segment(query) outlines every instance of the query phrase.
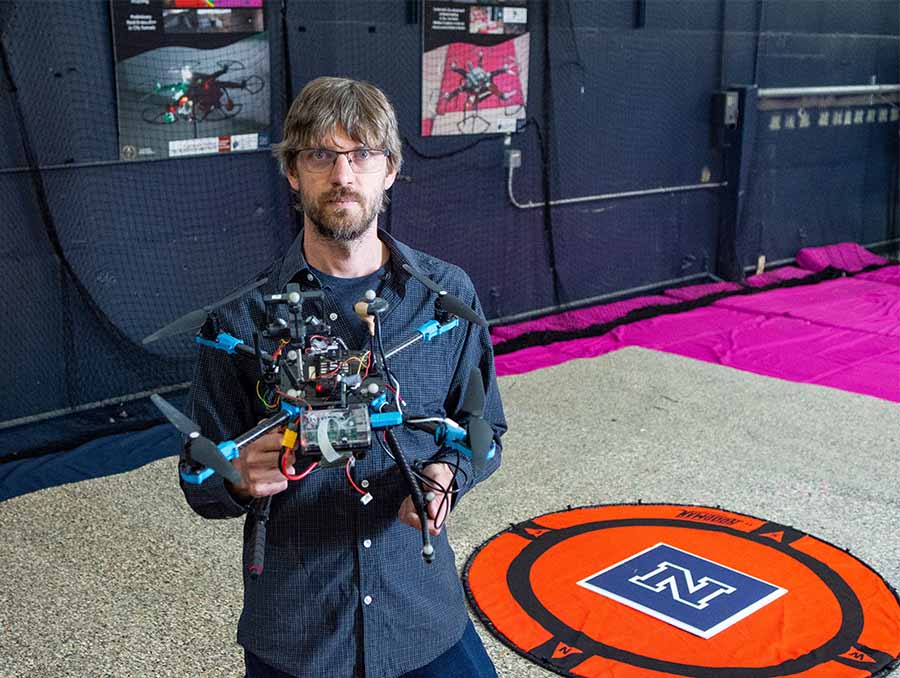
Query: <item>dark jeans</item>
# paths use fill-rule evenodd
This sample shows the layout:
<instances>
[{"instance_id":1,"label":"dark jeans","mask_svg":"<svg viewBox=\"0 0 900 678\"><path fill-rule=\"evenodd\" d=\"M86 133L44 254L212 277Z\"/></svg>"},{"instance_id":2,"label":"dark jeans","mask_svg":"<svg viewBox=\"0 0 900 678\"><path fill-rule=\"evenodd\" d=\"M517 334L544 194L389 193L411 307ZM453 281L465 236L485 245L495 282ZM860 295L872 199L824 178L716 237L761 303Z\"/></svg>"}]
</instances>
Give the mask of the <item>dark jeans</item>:
<instances>
[{"instance_id":1,"label":"dark jeans","mask_svg":"<svg viewBox=\"0 0 900 678\"><path fill-rule=\"evenodd\" d=\"M461 640L455 645L427 665L402 675L400 678L497 678L497 673L471 621L469 621ZM290 675L268 666L252 653L245 651L246 678L293 678Z\"/></svg>"}]
</instances>

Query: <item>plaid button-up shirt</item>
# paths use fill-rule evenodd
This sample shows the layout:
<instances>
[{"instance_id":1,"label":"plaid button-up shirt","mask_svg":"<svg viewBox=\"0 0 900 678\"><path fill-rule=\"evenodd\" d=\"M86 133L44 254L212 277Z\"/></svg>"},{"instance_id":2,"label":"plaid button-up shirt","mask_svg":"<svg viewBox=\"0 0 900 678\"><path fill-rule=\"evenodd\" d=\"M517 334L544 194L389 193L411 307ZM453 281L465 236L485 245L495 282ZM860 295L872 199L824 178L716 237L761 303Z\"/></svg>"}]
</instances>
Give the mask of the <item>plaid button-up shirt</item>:
<instances>
[{"instance_id":1,"label":"plaid button-up shirt","mask_svg":"<svg viewBox=\"0 0 900 678\"><path fill-rule=\"evenodd\" d=\"M238 628L238 643L270 665L292 675L312 678L364 676L370 678L397 676L428 663L459 641L468 620L464 596L445 529L434 539L435 559L430 565L422 561L420 532L398 521L398 507L409 492L397 466L376 444L353 469L356 483L366 480L374 501L364 506L340 467L315 472L272 497L263 574L256 580L248 579L249 537L255 519L246 506L235 500L217 473L198 486L181 482L186 499L194 511L206 518L246 517L244 529L244 605ZM500 436L507 429L494 373L492 349L487 329L461 321L459 327L429 342L420 342L388 359L391 370L399 381L406 412L431 416L456 415L472 368L479 367L487 388L484 416L493 429L498 452L476 478L470 461L462 459L454 511L462 495L500 465ZM254 426L267 412L255 393L258 373L256 361L201 347L187 411L213 441L231 439ZM378 231L391 253L380 295L390 306L383 318L385 350L410 336L418 326L433 318L435 295L400 268L407 262L481 313L481 307L469 277L458 267L415 250ZM284 256L265 273L269 282L217 311L220 329L249 342L265 325L264 295L283 291L287 282L298 282L306 289L320 289L320 283L303 258L301 233ZM431 435L398 427L395 434L407 459L445 458L455 463L458 456L438 449ZM335 301L326 293L322 311L335 333L351 345L352 332ZM261 348L271 353L275 342L262 340Z\"/></svg>"}]
</instances>

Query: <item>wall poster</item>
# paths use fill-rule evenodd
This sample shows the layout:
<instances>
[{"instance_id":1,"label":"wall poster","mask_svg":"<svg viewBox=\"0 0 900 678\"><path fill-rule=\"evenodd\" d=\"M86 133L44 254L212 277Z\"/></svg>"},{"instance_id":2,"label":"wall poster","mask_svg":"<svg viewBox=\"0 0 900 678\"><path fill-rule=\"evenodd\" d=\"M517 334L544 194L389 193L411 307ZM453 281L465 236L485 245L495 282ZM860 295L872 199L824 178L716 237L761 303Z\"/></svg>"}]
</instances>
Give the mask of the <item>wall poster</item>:
<instances>
[{"instance_id":1,"label":"wall poster","mask_svg":"<svg viewBox=\"0 0 900 678\"><path fill-rule=\"evenodd\" d=\"M270 49L263 0L111 0L116 75L120 158L127 160L178 157L256 149L270 144Z\"/></svg>"},{"instance_id":2,"label":"wall poster","mask_svg":"<svg viewBox=\"0 0 900 678\"><path fill-rule=\"evenodd\" d=\"M528 20L527 0L424 0L423 41L422 136L478 134L515 132L524 122L526 115L530 34Z\"/></svg>"}]
</instances>

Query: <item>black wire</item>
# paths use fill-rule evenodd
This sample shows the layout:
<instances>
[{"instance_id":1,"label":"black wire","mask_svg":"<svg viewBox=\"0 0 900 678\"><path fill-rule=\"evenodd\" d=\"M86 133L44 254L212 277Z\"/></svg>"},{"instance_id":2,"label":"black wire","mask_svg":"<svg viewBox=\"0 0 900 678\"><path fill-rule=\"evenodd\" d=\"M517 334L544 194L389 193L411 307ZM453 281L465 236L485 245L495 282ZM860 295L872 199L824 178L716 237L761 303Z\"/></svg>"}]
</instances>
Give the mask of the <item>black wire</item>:
<instances>
[{"instance_id":1,"label":"black wire","mask_svg":"<svg viewBox=\"0 0 900 678\"><path fill-rule=\"evenodd\" d=\"M456 482L458 474L461 471L468 481L468 475L460 464L460 454L458 450L454 450L456 453L456 463L454 464L448 461L434 459L424 462L423 466L427 466L432 464L443 463L453 469L449 487L445 488L435 481L428 479L430 482L426 481L429 486L435 486L443 492L443 496L438 508L436 515L440 516L443 509L446 503L446 512L440 522L435 521L435 528L440 529L444 524L452 508L451 500L451 496L459 493L460 489ZM456 485L456 489L452 488Z\"/></svg>"},{"instance_id":2,"label":"black wire","mask_svg":"<svg viewBox=\"0 0 900 678\"><path fill-rule=\"evenodd\" d=\"M553 102L552 85L552 62L550 52L550 0L546 0L542 3L544 72L542 94L542 111L545 123L545 135L541 135L542 159L543 222L548 261L553 285L553 293L554 305L561 305L564 294L558 268L555 248L551 202L551 139Z\"/></svg>"},{"instance_id":3,"label":"black wire","mask_svg":"<svg viewBox=\"0 0 900 678\"><path fill-rule=\"evenodd\" d=\"M572 43L575 50L576 59L573 61L567 61L560 64L560 66L571 65L577 66L581 72L583 78L586 70L581 55L578 43L576 29L574 24L574 20L571 0L566 0L567 8L569 30Z\"/></svg>"},{"instance_id":4,"label":"black wire","mask_svg":"<svg viewBox=\"0 0 900 678\"><path fill-rule=\"evenodd\" d=\"M283 82L286 105L285 108L285 117L287 113L287 109L291 104L293 100L293 92L292 71L288 38L289 30L289 26L287 18L287 0L282 0L280 9L282 34L282 54L284 74Z\"/></svg>"},{"instance_id":5,"label":"black wire","mask_svg":"<svg viewBox=\"0 0 900 678\"><path fill-rule=\"evenodd\" d=\"M449 487L446 488L433 479L419 472L419 462L414 463L411 467L414 476L429 489L439 490L445 494L439 506L437 514L440 515L441 509L445 502L448 502L446 514L441 522L434 524L436 528L442 527L452 507L449 503L452 496L458 494L462 491L457 484L456 490L453 486L461 473L464 478L464 482L468 481L469 476L461 464L460 454L458 450L453 450L456 454L456 462L440 459L430 459L420 463L423 467L434 464L443 463L450 467L453 471ZM376 435L376 440L384 453L393 458L381 437Z\"/></svg>"},{"instance_id":6,"label":"black wire","mask_svg":"<svg viewBox=\"0 0 900 678\"><path fill-rule=\"evenodd\" d=\"M765 21L765 4L764 0L757 0L756 15L756 40L754 54L753 73L752 82L755 86L759 87L759 74L760 56L763 34L763 25Z\"/></svg>"},{"instance_id":7,"label":"black wire","mask_svg":"<svg viewBox=\"0 0 900 678\"><path fill-rule=\"evenodd\" d=\"M382 370L388 379L392 387L396 387L398 391L395 395L398 401L398 410L400 409L399 380L394 376L389 367L385 354L383 343L381 322L379 316L375 315L375 332L374 339L377 343L378 351L381 358Z\"/></svg>"},{"instance_id":8,"label":"black wire","mask_svg":"<svg viewBox=\"0 0 900 678\"><path fill-rule=\"evenodd\" d=\"M503 138L498 135L485 136L465 146L444 153L432 155L426 154L420 151L414 147L408 138L404 137L403 141L413 152L413 154L422 159L435 160L448 158L465 152L484 142L501 140Z\"/></svg>"}]
</instances>

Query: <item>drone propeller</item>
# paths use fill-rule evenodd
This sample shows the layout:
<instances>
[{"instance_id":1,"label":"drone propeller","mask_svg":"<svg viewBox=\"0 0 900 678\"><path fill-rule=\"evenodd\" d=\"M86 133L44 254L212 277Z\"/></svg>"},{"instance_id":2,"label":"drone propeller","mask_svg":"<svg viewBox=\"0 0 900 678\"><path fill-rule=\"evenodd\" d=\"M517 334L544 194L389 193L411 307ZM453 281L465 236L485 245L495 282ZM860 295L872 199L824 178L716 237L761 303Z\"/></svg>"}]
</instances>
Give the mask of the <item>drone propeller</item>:
<instances>
[{"instance_id":1,"label":"drone propeller","mask_svg":"<svg viewBox=\"0 0 900 678\"><path fill-rule=\"evenodd\" d=\"M473 454L473 465L476 473L480 473L488 457L493 441L493 431L490 425L483 418L485 394L481 371L472 367L463 402L460 408L461 412L467 419L464 425L468 434L469 446Z\"/></svg>"},{"instance_id":2,"label":"drone propeller","mask_svg":"<svg viewBox=\"0 0 900 678\"><path fill-rule=\"evenodd\" d=\"M432 280L408 264L404 263L402 268L424 285L438 295L440 305L447 311L468 321L483 327L487 327L487 322L467 305L459 299L443 289Z\"/></svg>"},{"instance_id":3,"label":"drone propeller","mask_svg":"<svg viewBox=\"0 0 900 678\"><path fill-rule=\"evenodd\" d=\"M164 338L188 332L196 332L203 325L210 313L266 283L268 279L263 278L229 295L223 299L211 305L192 311L146 337L141 342L145 345Z\"/></svg>"},{"instance_id":4,"label":"drone propeller","mask_svg":"<svg viewBox=\"0 0 900 678\"><path fill-rule=\"evenodd\" d=\"M198 425L167 401L157 394L151 394L150 399L157 408L179 432L190 437L193 440L200 436L200 429Z\"/></svg>"},{"instance_id":5,"label":"drone propeller","mask_svg":"<svg viewBox=\"0 0 900 678\"><path fill-rule=\"evenodd\" d=\"M156 393L150 397L152 402L176 429L190 438L191 442L190 454L193 459L223 476L236 485L243 481L240 474L235 468L223 455L215 444L201 435L199 426Z\"/></svg>"}]
</instances>

